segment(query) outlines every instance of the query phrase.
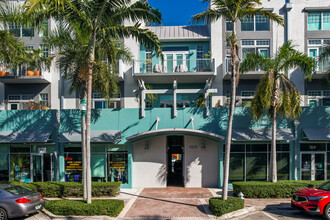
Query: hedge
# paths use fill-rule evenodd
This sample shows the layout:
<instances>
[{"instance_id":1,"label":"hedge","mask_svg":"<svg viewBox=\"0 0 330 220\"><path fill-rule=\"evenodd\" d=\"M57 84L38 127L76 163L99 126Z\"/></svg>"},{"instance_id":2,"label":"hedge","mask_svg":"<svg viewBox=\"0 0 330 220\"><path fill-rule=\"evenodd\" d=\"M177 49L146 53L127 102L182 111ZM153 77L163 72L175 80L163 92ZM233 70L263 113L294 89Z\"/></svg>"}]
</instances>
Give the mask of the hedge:
<instances>
[{"instance_id":1,"label":"hedge","mask_svg":"<svg viewBox=\"0 0 330 220\"><path fill-rule=\"evenodd\" d=\"M12 182L9 184L19 185L41 193L45 197L53 198L72 197L83 197L83 189L81 183L73 182L38 182L28 183ZM98 197L103 196L113 197L118 194L121 182L92 182L92 196Z\"/></svg>"},{"instance_id":2,"label":"hedge","mask_svg":"<svg viewBox=\"0 0 330 220\"><path fill-rule=\"evenodd\" d=\"M236 197L228 197L228 199L226 200L222 200L222 197L215 197L209 199L209 204L210 208L215 215L216 216L220 216L224 214L238 210L244 208L244 200Z\"/></svg>"},{"instance_id":3,"label":"hedge","mask_svg":"<svg viewBox=\"0 0 330 220\"><path fill-rule=\"evenodd\" d=\"M234 194L237 195L241 192L243 193L245 198L290 198L294 192L300 189L311 187L315 187L321 184L326 181L306 181L300 180L302 181L279 181L275 183L269 182L260 182L256 181L242 182L232 182Z\"/></svg>"},{"instance_id":4,"label":"hedge","mask_svg":"<svg viewBox=\"0 0 330 220\"><path fill-rule=\"evenodd\" d=\"M56 215L75 216L92 216L103 215L115 217L118 216L121 211L124 207L124 201L120 200L92 200L92 204L88 204L84 201L72 200L55 200L51 201L47 201L45 204L45 208L49 211Z\"/></svg>"}]
</instances>

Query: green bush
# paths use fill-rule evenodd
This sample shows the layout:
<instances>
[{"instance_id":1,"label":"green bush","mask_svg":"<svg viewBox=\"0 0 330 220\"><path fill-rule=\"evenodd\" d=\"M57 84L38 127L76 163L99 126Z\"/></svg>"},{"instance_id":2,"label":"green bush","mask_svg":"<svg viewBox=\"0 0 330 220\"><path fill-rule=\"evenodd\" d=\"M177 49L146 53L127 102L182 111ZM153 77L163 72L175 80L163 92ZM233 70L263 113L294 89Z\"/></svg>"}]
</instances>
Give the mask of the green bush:
<instances>
[{"instance_id":1,"label":"green bush","mask_svg":"<svg viewBox=\"0 0 330 220\"><path fill-rule=\"evenodd\" d=\"M11 184L18 185L22 186L41 193L45 197L53 198L70 197L82 197L83 193L82 184L75 182L37 182L29 183L11 182ZM97 196L95 197L104 196L113 197L117 195L120 187L121 182L92 182L92 196Z\"/></svg>"},{"instance_id":2,"label":"green bush","mask_svg":"<svg viewBox=\"0 0 330 220\"><path fill-rule=\"evenodd\" d=\"M121 200L92 200L92 204L88 204L84 201L72 200L54 200L52 201L47 201L45 205L46 209L56 215L75 216L86 216L105 215L114 217L118 216L121 211L124 207L124 202Z\"/></svg>"},{"instance_id":3,"label":"green bush","mask_svg":"<svg viewBox=\"0 0 330 220\"><path fill-rule=\"evenodd\" d=\"M243 193L245 198L290 198L294 192L300 189L307 188L311 186L315 187L323 183L325 181L278 181L277 183L267 182L263 182L252 181L248 182L232 182L234 194L237 195L241 192Z\"/></svg>"},{"instance_id":4,"label":"green bush","mask_svg":"<svg viewBox=\"0 0 330 220\"><path fill-rule=\"evenodd\" d=\"M215 197L209 199L209 204L210 208L215 215L216 216L220 216L224 214L238 210L244 208L244 200L241 199L236 197L228 197L228 199L223 201L221 197Z\"/></svg>"}]
</instances>

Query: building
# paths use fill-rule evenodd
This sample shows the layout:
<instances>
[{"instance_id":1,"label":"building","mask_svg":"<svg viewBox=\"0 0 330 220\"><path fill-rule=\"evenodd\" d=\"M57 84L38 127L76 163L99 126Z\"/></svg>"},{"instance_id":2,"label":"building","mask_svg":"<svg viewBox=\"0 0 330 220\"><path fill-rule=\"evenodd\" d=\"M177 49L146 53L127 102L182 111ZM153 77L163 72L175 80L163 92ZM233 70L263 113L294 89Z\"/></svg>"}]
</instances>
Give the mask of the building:
<instances>
[{"instance_id":1,"label":"building","mask_svg":"<svg viewBox=\"0 0 330 220\"><path fill-rule=\"evenodd\" d=\"M151 50L129 39L124 42L129 45L136 59L131 65L119 62L120 78L120 95L109 104L98 94L93 94L94 107L91 133L92 151L92 181L123 181L122 187L132 188L145 187L165 187L169 185L175 185L187 187L221 187L225 136L228 111L226 107L230 93L230 66L228 60L229 53L226 42L226 32L231 30L231 24L222 19L210 25L202 26L173 26L149 27L160 39L163 45L164 61L160 60ZM79 97L75 94L70 95L68 91L69 83L63 80L54 66L50 72L42 72L41 76L22 76L18 70L15 76L1 77L3 111L0 112L0 180L39 181L79 181L81 177L81 162ZM311 81L305 80L300 70L289 70L288 75L303 96L303 115L297 120L279 119L277 140L278 176L280 180L299 179L323 180L330 176L328 169L330 158L330 88L321 87L321 79L329 64L319 64L314 73ZM287 40L292 40L297 49L316 59L323 46L330 41L330 4L320 0L298 1L271 0L263 1L263 7L281 15L286 19L286 27L279 26L260 15L245 19L238 24L238 36L240 40L240 53L243 58L249 52L254 51L270 56ZM230 182L256 180L265 181L269 179L270 135L270 124L267 118L254 122L249 115L249 106L259 79L263 72L257 69L241 76L237 92L237 99L233 130L233 141L230 166ZM49 110L14 111L14 109L29 109L22 104L30 101L37 102L48 101ZM46 50L37 34L31 39L24 39L36 47L40 46ZM55 25L50 20L48 24L50 29ZM19 31L24 41L23 31L20 27Z\"/></svg>"}]
</instances>

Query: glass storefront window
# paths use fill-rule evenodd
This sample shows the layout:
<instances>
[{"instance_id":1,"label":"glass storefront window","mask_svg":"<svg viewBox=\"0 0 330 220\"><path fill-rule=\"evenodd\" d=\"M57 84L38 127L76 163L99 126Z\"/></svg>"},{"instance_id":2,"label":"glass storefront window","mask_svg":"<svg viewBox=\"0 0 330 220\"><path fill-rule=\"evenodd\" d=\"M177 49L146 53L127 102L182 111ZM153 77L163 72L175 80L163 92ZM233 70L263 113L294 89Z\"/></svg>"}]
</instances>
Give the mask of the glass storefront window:
<instances>
[{"instance_id":1,"label":"glass storefront window","mask_svg":"<svg viewBox=\"0 0 330 220\"><path fill-rule=\"evenodd\" d=\"M30 178L30 154L11 154L10 157L10 163L11 171L10 169L11 181L27 182L27 183L31 181Z\"/></svg>"},{"instance_id":2,"label":"glass storefront window","mask_svg":"<svg viewBox=\"0 0 330 220\"><path fill-rule=\"evenodd\" d=\"M326 151L326 144L324 143L310 143L306 144L301 144L300 146L300 150L303 151Z\"/></svg>"},{"instance_id":3,"label":"glass storefront window","mask_svg":"<svg viewBox=\"0 0 330 220\"><path fill-rule=\"evenodd\" d=\"M81 182L82 178L82 156L81 154L65 153L65 182Z\"/></svg>"},{"instance_id":4,"label":"glass storefront window","mask_svg":"<svg viewBox=\"0 0 330 220\"><path fill-rule=\"evenodd\" d=\"M230 157L230 166L229 181L230 183L236 181L244 181L244 165L245 157L244 153L232 153Z\"/></svg>"},{"instance_id":5,"label":"glass storefront window","mask_svg":"<svg viewBox=\"0 0 330 220\"><path fill-rule=\"evenodd\" d=\"M265 181L269 180L268 172L270 168L270 152L271 144L257 143L259 144L233 144L231 148L229 178L229 182L240 181ZM290 149L290 144L277 144L277 160L278 180L289 180Z\"/></svg>"},{"instance_id":6,"label":"glass storefront window","mask_svg":"<svg viewBox=\"0 0 330 220\"><path fill-rule=\"evenodd\" d=\"M113 154L108 154L108 181L111 182L116 182L120 181L124 184L127 184L128 182L128 154L126 153L111 153Z\"/></svg>"},{"instance_id":7,"label":"glass storefront window","mask_svg":"<svg viewBox=\"0 0 330 220\"><path fill-rule=\"evenodd\" d=\"M9 173L8 154L0 154L0 181L8 181L9 179Z\"/></svg>"},{"instance_id":8,"label":"glass storefront window","mask_svg":"<svg viewBox=\"0 0 330 220\"><path fill-rule=\"evenodd\" d=\"M267 154L265 153L247 153L246 156L246 180L249 181L266 181L267 179Z\"/></svg>"},{"instance_id":9,"label":"glass storefront window","mask_svg":"<svg viewBox=\"0 0 330 220\"><path fill-rule=\"evenodd\" d=\"M10 146L10 152L13 153L30 153L30 146Z\"/></svg>"}]
</instances>

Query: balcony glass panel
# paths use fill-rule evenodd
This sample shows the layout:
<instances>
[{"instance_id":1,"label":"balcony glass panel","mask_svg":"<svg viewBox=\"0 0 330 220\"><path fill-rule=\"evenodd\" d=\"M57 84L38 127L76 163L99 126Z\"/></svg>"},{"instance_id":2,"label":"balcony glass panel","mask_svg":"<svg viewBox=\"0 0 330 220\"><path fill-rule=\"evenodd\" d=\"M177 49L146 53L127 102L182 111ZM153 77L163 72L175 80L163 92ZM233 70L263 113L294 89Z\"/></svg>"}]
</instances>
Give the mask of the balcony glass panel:
<instances>
[{"instance_id":1,"label":"balcony glass panel","mask_svg":"<svg viewBox=\"0 0 330 220\"><path fill-rule=\"evenodd\" d=\"M203 58L199 59L187 59L189 55L179 54L174 55L172 54L168 54L164 57L167 59L163 60L157 59L151 59L136 61L134 63L134 73L169 73L178 72L176 73L183 72L213 72L213 59L207 59Z\"/></svg>"}]
</instances>

